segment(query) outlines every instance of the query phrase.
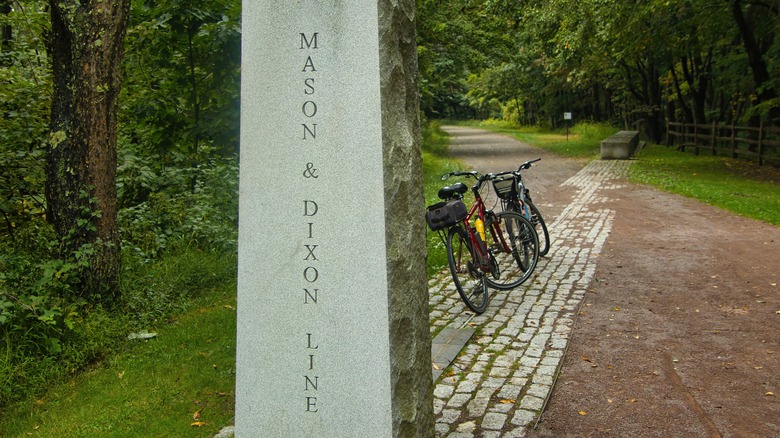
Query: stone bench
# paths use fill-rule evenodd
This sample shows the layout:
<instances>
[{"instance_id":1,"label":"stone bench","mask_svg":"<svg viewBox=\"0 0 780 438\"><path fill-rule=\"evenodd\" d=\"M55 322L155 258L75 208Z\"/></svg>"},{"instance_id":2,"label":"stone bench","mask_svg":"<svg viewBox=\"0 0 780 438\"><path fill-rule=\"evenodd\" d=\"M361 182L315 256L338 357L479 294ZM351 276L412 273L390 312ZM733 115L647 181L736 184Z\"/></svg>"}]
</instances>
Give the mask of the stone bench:
<instances>
[{"instance_id":1,"label":"stone bench","mask_svg":"<svg viewBox=\"0 0 780 438\"><path fill-rule=\"evenodd\" d=\"M620 131L601 142L601 159L629 159L637 151L639 143L639 131Z\"/></svg>"}]
</instances>

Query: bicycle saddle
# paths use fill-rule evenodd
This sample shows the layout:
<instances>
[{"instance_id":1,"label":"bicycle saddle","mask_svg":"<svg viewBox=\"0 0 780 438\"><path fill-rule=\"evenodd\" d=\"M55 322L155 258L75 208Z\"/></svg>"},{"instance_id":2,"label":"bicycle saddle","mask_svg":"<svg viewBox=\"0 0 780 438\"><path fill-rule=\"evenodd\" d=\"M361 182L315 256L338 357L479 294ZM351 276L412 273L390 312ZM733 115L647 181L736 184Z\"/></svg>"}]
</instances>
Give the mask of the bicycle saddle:
<instances>
[{"instance_id":1,"label":"bicycle saddle","mask_svg":"<svg viewBox=\"0 0 780 438\"><path fill-rule=\"evenodd\" d=\"M456 193L462 195L468 191L468 187L464 184L459 181L451 186L446 186L440 189L438 193L438 197L444 200L452 198Z\"/></svg>"}]
</instances>

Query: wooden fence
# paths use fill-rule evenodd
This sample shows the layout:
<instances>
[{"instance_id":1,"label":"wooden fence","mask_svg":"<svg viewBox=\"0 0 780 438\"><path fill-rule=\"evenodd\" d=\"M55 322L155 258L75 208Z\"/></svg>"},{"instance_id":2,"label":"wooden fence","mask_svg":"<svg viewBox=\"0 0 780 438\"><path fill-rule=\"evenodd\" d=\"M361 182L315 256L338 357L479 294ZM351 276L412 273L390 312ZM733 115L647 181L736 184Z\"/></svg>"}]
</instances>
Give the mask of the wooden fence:
<instances>
[{"instance_id":1,"label":"wooden fence","mask_svg":"<svg viewBox=\"0 0 780 438\"><path fill-rule=\"evenodd\" d=\"M733 158L743 158L757 161L759 165L769 162L780 165L780 128L763 126L763 122L760 127L741 127L732 125L704 124L689 124L674 122L669 122L667 126L667 146L676 146L678 150L683 151L690 147L697 156L702 151L714 155L729 156Z\"/></svg>"}]
</instances>

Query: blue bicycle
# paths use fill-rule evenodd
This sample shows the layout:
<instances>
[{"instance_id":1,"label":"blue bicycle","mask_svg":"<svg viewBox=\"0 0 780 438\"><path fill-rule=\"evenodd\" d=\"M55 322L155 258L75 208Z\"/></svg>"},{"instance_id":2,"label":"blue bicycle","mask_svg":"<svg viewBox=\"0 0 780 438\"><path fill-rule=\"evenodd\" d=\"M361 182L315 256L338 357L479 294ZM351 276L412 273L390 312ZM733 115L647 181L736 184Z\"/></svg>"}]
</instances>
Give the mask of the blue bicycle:
<instances>
[{"instance_id":1,"label":"blue bicycle","mask_svg":"<svg viewBox=\"0 0 780 438\"><path fill-rule=\"evenodd\" d=\"M530 168L532 164L541 160L541 158L537 158L526 162L522 164L515 170L495 174L493 181L494 189L497 195L501 200L504 211L512 211L521 214L533 224L537 231L539 243L539 255L543 256L547 254L550 248L550 239L548 229L542 215L532 201L529 190L525 185L522 178L521 171Z\"/></svg>"}]
</instances>

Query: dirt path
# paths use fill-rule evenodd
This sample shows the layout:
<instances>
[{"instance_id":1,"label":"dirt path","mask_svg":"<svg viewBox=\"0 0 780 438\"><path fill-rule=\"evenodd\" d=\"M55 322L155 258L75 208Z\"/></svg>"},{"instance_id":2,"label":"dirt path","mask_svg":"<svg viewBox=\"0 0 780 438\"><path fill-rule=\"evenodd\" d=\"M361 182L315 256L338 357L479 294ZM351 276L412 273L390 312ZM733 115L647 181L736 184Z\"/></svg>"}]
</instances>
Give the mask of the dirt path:
<instances>
[{"instance_id":1,"label":"dirt path","mask_svg":"<svg viewBox=\"0 0 780 438\"><path fill-rule=\"evenodd\" d=\"M721 436L726 437L780 437L780 261L780 228L742 218L701 203L630 183L608 201L608 207L616 212L613 228L597 264L597 270L582 307L559 378L538 428L527 433L531 437ZM526 180L549 224L562 211L572 194L559 185L582 168L585 162L561 158L500 136L466 128L447 128L456 138L452 153L481 171L506 170L526 160L542 156L543 160L528 171Z\"/></svg>"}]
</instances>

